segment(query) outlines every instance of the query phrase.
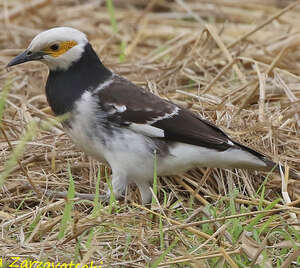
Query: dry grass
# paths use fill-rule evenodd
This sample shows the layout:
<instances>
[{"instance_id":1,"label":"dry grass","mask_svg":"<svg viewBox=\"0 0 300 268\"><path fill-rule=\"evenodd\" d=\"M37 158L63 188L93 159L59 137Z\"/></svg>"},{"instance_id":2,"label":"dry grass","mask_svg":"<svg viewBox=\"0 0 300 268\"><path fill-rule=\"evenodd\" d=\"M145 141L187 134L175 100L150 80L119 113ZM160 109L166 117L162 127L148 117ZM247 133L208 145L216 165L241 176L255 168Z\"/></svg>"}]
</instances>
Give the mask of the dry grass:
<instances>
[{"instance_id":1,"label":"dry grass","mask_svg":"<svg viewBox=\"0 0 300 268\"><path fill-rule=\"evenodd\" d=\"M11 58L25 48L35 34L47 28L64 25L76 27L86 33L104 63L118 73L151 90L199 113L227 131L233 138L300 172L300 50L299 1L254 0L250 1L184 0L114 0L116 23L114 30L105 1L55 0L7 1L0 2L0 80L2 91L6 83L10 90L4 112L0 135L1 155L0 164L4 172L13 148L18 144L30 121L39 122L52 116L43 91L48 69L39 63L30 63L7 71L4 67ZM0 254L10 262L10 256L53 262L93 263L104 266L137 267L151 266L175 267L299 267L299 218L300 182L291 177L238 170L195 169L180 177L160 179L158 186L160 205L154 205L151 211L139 205L138 191L133 186L129 198L132 202L111 203L107 206L97 205L97 210L92 210L96 203L82 198L73 199L72 219L62 239L58 239L66 199L48 194L66 191L70 184L69 164L77 193L94 194L98 171L100 170L100 190L103 191L107 169L78 150L58 126L36 132L13 167L1 190L0 210Z\"/></svg>"}]
</instances>

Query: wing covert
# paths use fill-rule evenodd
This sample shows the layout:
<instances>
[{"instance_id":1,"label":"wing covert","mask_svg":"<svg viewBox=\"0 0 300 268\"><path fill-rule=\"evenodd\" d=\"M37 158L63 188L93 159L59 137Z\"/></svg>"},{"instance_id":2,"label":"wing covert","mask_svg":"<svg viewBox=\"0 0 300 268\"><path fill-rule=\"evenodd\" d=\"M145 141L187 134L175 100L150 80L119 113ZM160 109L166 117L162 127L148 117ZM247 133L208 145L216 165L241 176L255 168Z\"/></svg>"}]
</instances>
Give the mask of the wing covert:
<instances>
[{"instance_id":1,"label":"wing covert","mask_svg":"<svg viewBox=\"0 0 300 268\"><path fill-rule=\"evenodd\" d=\"M221 151L226 150L234 145L230 138L220 129L211 123L202 119L197 115L186 109L179 107L171 102L161 98L135 85L127 80L117 76L109 86L100 90L96 94L98 95L100 108L108 113L107 118L110 122L124 127L128 127L147 136L153 137L205 147L215 149Z\"/></svg>"}]
</instances>

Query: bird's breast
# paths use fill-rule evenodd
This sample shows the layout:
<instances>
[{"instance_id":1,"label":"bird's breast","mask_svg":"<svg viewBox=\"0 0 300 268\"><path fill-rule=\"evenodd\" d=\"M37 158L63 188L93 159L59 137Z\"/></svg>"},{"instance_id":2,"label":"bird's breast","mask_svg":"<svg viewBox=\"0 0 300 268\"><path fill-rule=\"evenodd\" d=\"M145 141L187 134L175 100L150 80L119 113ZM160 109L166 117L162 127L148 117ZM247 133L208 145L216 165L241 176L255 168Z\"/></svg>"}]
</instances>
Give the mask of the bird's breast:
<instances>
[{"instance_id":1,"label":"bird's breast","mask_svg":"<svg viewBox=\"0 0 300 268\"><path fill-rule=\"evenodd\" d=\"M101 117L101 113L97 106L97 102L93 99L92 95L89 91L85 91L82 95L76 102L75 100L73 107L70 112L70 115L66 124L65 125L65 129L68 134L76 145L84 152L100 161L104 161L105 159L104 153L106 149L105 144L105 136L103 124L103 120Z\"/></svg>"}]
</instances>

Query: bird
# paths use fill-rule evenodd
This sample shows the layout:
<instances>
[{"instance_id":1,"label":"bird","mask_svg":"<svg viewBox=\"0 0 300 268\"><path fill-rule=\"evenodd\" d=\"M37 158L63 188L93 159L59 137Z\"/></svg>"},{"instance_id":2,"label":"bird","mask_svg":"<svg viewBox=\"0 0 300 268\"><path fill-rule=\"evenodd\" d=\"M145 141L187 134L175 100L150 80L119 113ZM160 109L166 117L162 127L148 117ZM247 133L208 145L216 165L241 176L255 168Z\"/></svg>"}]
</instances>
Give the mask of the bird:
<instances>
[{"instance_id":1,"label":"bird","mask_svg":"<svg viewBox=\"0 0 300 268\"><path fill-rule=\"evenodd\" d=\"M154 94L148 90L135 84L104 66L84 33L71 27L55 27L39 33L34 37L26 50L14 58L8 63L8 67L31 61L40 61L48 66L49 72L45 88L47 100L54 114L58 116L65 114L69 115L62 124L66 132L77 146L88 155L101 162L108 164L112 170L111 187L116 199L123 199L129 184L135 183L138 187L143 204L149 204L153 198L151 188L153 181L154 167L158 176L166 176L179 174L196 167L226 168L231 169L235 168L271 171L277 164L264 155L232 139L221 129L198 114ZM110 196L111 192L108 188L106 196Z\"/></svg>"}]
</instances>

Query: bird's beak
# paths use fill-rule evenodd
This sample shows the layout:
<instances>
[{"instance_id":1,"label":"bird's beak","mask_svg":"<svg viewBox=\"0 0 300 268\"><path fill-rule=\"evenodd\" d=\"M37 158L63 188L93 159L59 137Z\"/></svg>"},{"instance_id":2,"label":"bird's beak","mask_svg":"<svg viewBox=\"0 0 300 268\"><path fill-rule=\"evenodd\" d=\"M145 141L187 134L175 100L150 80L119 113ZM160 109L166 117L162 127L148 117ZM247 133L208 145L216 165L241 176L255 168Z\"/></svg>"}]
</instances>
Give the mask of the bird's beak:
<instances>
[{"instance_id":1,"label":"bird's beak","mask_svg":"<svg viewBox=\"0 0 300 268\"><path fill-rule=\"evenodd\" d=\"M39 60L43 58L43 57L46 53L41 51L37 52L32 52L28 49L26 50L17 56L8 63L6 67L10 67L16 65L26 62L35 60Z\"/></svg>"}]
</instances>

